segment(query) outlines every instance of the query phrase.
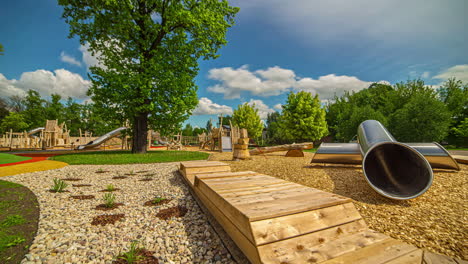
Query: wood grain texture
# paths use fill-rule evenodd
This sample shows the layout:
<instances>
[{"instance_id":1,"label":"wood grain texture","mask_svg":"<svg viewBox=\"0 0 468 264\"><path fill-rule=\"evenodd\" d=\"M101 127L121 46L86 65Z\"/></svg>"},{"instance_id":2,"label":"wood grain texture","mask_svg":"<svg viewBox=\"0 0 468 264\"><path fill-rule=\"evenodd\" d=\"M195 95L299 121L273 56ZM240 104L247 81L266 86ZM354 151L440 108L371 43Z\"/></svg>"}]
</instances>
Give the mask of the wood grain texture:
<instances>
[{"instance_id":1,"label":"wood grain texture","mask_svg":"<svg viewBox=\"0 0 468 264\"><path fill-rule=\"evenodd\" d=\"M297 236L302 235L356 221L362 219L361 216L352 203L346 203L346 204L334 206L316 210L280 217L258 221L251 222L251 227L256 246L271 242L291 238Z\"/></svg>"}]
</instances>

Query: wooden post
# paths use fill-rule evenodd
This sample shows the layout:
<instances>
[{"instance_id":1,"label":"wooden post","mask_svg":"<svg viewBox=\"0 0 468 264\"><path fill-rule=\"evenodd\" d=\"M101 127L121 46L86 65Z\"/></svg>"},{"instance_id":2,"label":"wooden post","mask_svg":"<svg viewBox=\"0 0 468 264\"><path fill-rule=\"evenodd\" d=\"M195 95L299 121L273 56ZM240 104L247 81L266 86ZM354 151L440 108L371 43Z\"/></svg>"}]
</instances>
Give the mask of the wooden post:
<instances>
[{"instance_id":1,"label":"wooden post","mask_svg":"<svg viewBox=\"0 0 468 264\"><path fill-rule=\"evenodd\" d=\"M241 160L247 160L251 159L248 147L249 141L248 134L246 129L240 129L239 134L240 139L239 137L237 144L234 144L233 159L234 160L236 161Z\"/></svg>"}]
</instances>

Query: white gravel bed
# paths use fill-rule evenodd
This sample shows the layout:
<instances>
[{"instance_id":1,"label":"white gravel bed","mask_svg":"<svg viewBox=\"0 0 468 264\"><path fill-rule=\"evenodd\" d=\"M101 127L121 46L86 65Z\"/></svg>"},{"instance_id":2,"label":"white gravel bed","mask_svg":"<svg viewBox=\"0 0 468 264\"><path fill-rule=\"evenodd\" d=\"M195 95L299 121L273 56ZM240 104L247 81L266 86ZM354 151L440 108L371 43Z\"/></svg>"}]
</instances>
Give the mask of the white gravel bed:
<instances>
[{"instance_id":1,"label":"white gravel bed","mask_svg":"<svg viewBox=\"0 0 468 264\"><path fill-rule=\"evenodd\" d=\"M162 263L235 263L208 222L205 216L191 196L180 175L176 173L178 163L159 164L101 165L83 165L67 166L60 169L2 177L2 179L22 184L31 189L37 196L40 206L40 216L38 232L30 249L22 263L110 263L121 252L127 251L132 241L137 239L148 251L155 251L154 256ZM117 202L125 205L109 211L94 210L96 206L103 203L102 197L105 193L101 191L111 184L120 189L114 192ZM161 220L155 216L159 210L178 205L188 207L188 212L184 217ZM125 218L114 224L91 226L92 218L96 215L125 213ZM70 185L65 189L71 192L57 193L49 192L55 178L81 178L81 181L66 181ZM156 196L171 198L172 202L159 206L146 206L142 204ZM95 199L85 200L71 199L70 195L94 195ZM116 176L145 170L149 171L122 179L111 179ZM153 181L139 181L147 173L154 173ZM72 184L93 184L88 187L72 187ZM107 173L95 173L100 169L107 170Z\"/></svg>"}]
</instances>

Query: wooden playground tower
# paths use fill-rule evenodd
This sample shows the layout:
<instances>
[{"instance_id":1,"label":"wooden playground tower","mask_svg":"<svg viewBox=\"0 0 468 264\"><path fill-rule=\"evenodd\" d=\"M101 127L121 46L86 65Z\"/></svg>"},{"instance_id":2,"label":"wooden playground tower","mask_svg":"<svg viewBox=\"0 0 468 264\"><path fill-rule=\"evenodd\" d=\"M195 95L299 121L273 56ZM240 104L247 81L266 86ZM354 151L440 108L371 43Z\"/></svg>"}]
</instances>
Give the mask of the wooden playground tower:
<instances>
[{"instance_id":1,"label":"wooden playground tower","mask_svg":"<svg viewBox=\"0 0 468 264\"><path fill-rule=\"evenodd\" d=\"M58 125L58 120L47 120L46 125L43 129L39 128L36 132L40 132L39 136L35 136L34 133L24 131L22 132L14 132L11 130L3 135L0 139L0 147L3 147L11 149L35 149L40 148L44 149L58 147L71 147L70 132L67 128L65 123Z\"/></svg>"}]
</instances>

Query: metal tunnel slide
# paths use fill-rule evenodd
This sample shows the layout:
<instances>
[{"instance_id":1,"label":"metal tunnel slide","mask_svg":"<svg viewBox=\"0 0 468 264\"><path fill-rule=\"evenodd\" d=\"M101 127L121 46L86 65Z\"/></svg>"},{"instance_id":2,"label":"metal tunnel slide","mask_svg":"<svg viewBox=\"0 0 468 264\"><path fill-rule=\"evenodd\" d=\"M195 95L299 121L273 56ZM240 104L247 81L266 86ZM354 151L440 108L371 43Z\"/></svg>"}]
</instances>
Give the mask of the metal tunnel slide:
<instances>
[{"instance_id":1,"label":"metal tunnel slide","mask_svg":"<svg viewBox=\"0 0 468 264\"><path fill-rule=\"evenodd\" d=\"M81 150L93 148L98 146L115 137L120 135L122 131L127 129L127 127L120 127L96 139L91 141L84 145L81 145L76 148L77 150Z\"/></svg>"},{"instance_id":2,"label":"metal tunnel slide","mask_svg":"<svg viewBox=\"0 0 468 264\"><path fill-rule=\"evenodd\" d=\"M375 120L368 120L361 123L358 128L358 143L322 143L310 163L362 164L364 175L370 186L377 192L386 197L399 200L411 199L419 196L425 192L431 186L433 178L432 168L436 168L456 170L460 170L459 165L447 151L442 146L437 143L403 143L396 141L393 137L381 123Z\"/></svg>"}]
</instances>

